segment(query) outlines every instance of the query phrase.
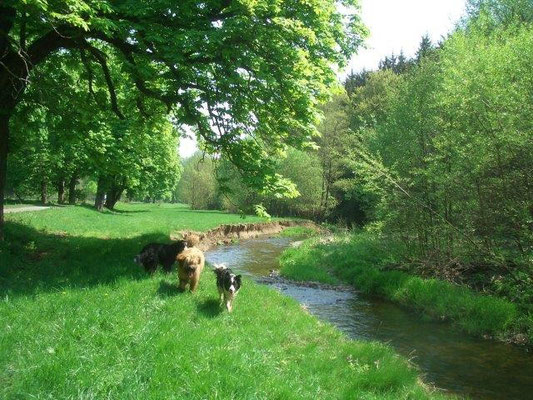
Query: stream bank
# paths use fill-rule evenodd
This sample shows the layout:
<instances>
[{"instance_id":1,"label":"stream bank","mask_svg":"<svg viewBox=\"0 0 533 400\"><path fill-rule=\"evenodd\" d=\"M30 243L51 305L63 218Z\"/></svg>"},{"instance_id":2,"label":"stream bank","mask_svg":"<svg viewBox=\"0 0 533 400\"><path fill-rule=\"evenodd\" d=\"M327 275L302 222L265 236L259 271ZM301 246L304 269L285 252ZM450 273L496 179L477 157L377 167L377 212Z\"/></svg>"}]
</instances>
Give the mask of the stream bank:
<instances>
[{"instance_id":1,"label":"stream bank","mask_svg":"<svg viewBox=\"0 0 533 400\"><path fill-rule=\"evenodd\" d=\"M271 222L257 223L227 224L221 225L206 232L201 232L186 230L173 233L169 236L173 240L182 239L187 240L189 246L194 246L204 251L208 250L215 246L226 245L245 239L257 238L261 236L272 236L280 233L285 229L293 227L301 227L318 232L322 230L319 226L309 221L303 220L280 220Z\"/></svg>"},{"instance_id":2,"label":"stream bank","mask_svg":"<svg viewBox=\"0 0 533 400\"><path fill-rule=\"evenodd\" d=\"M526 351L533 335L533 321L524 308L504 298L477 292L463 285L457 285L443 280L422 277L389 267L398 263L399 259L394 250L377 238L364 233L340 235L326 241L319 238L307 240L300 247L286 250L281 258L281 275L289 279L300 281L310 280L328 283L343 282L349 283L364 293L381 297L414 310L428 318L438 321L448 321L460 329L472 335L488 339L496 339L503 342L524 345Z\"/></svg>"},{"instance_id":3,"label":"stream bank","mask_svg":"<svg viewBox=\"0 0 533 400\"><path fill-rule=\"evenodd\" d=\"M448 392L477 399L525 399L533 390L533 357L519 348L490 340L480 340L457 331L447 323L428 321L390 302L367 296L351 287L327 287L319 285L314 287L304 286L281 280L271 281L270 285L286 295L297 299L304 309L321 319L330 322L352 339L367 341L378 341L388 343L398 352L409 359L422 371L424 381ZM261 238L251 240L244 240L236 244L214 248L206 253L207 260L211 263L225 262L233 269L261 282L266 282L271 270L279 268L278 257L292 243L290 238Z\"/></svg>"}]
</instances>

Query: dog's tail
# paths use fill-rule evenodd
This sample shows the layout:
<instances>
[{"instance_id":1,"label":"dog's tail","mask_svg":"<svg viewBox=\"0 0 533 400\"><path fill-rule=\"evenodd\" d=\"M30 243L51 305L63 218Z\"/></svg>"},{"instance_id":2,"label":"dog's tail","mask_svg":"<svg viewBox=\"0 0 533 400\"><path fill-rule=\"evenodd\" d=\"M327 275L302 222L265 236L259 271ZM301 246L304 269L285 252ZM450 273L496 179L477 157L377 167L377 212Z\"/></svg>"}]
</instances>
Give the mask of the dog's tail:
<instances>
[{"instance_id":1,"label":"dog's tail","mask_svg":"<svg viewBox=\"0 0 533 400\"><path fill-rule=\"evenodd\" d=\"M218 264L213 264L213 269L214 271L217 275L221 273L227 269L226 263L222 263Z\"/></svg>"}]
</instances>

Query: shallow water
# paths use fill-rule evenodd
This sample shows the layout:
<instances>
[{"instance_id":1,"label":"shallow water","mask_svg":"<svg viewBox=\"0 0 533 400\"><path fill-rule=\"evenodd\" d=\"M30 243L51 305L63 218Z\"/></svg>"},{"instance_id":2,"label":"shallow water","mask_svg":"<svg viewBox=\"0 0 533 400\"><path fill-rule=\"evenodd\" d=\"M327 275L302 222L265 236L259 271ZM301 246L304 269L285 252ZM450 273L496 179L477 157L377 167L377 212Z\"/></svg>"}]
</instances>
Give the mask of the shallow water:
<instances>
[{"instance_id":1,"label":"shallow water","mask_svg":"<svg viewBox=\"0 0 533 400\"><path fill-rule=\"evenodd\" d=\"M453 329L448 324L424 321L414 314L389 302L360 295L356 290L343 291L303 287L286 283L275 283L274 287L303 304L313 314L332 323L352 338L363 340L376 340L388 343L418 366L423 373L424 381L444 390L476 399L533 399L533 356L520 348L493 341L476 339ZM270 270L280 268L277 259L281 252L290 244L291 240L286 238L261 238L241 242L235 245L218 247L206 253L206 259L211 263L225 263L234 270L252 277L268 276Z\"/></svg>"}]
</instances>

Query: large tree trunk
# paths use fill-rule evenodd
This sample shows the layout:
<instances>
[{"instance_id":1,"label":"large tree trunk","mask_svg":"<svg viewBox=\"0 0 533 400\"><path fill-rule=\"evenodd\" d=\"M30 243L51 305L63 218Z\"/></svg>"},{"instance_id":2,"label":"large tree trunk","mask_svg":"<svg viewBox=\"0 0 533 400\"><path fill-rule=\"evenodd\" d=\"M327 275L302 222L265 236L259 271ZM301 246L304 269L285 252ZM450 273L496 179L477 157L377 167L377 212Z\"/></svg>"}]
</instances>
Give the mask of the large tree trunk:
<instances>
[{"instance_id":1,"label":"large tree trunk","mask_svg":"<svg viewBox=\"0 0 533 400\"><path fill-rule=\"evenodd\" d=\"M9 120L17 103L17 98L21 93L26 79L18 79L17 73L20 73L21 78L25 78L27 69L21 69L14 68L9 61L20 59L20 55L14 53L10 48L8 35L14 24L16 13L14 8L1 4L0 7L0 111L0 240L4 240L4 204L5 188L7 176L7 162L9 138Z\"/></svg>"},{"instance_id":2,"label":"large tree trunk","mask_svg":"<svg viewBox=\"0 0 533 400\"><path fill-rule=\"evenodd\" d=\"M7 175L7 161L8 149L9 127L9 117L6 115L0 115L0 241L4 240L4 197L5 187Z\"/></svg>"},{"instance_id":3,"label":"large tree trunk","mask_svg":"<svg viewBox=\"0 0 533 400\"><path fill-rule=\"evenodd\" d=\"M58 197L58 204L63 204L65 199L64 197L65 195L65 181L64 179L60 179L57 183Z\"/></svg>"},{"instance_id":4,"label":"large tree trunk","mask_svg":"<svg viewBox=\"0 0 533 400\"><path fill-rule=\"evenodd\" d=\"M72 205L76 203L76 186L78 182L78 178L75 172L71 177L69 181L69 188L68 203Z\"/></svg>"},{"instance_id":5,"label":"large tree trunk","mask_svg":"<svg viewBox=\"0 0 533 400\"><path fill-rule=\"evenodd\" d=\"M116 178L114 178L111 186L107 193L107 197L105 205L105 207L111 210L113 210L115 205L119 200L124 190L124 187L119 184L116 183Z\"/></svg>"},{"instance_id":6,"label":"large tree trunk","mask_svg":"<svg viewBox=\"0 0 533 400\"><path fill-rule=\"evenodd\" d=\"M97 190L95 200L95 207L99 212L103 209L105 201L106 201L106 183L104 178L103 177L99 177L97 185Z\"/></svg>"},{"instance_id":7,"label":"large tree trunk","mask_svg":"<svg viewBox=\"0 0 533 400\"><path fill-rule=\"evenodd\" d=\"M113 210L115 205L119 201L122 194L123 190L120 190L116 191L111 191L106 200L105 207L111 210Z\"/></svg>"}]
</instances>

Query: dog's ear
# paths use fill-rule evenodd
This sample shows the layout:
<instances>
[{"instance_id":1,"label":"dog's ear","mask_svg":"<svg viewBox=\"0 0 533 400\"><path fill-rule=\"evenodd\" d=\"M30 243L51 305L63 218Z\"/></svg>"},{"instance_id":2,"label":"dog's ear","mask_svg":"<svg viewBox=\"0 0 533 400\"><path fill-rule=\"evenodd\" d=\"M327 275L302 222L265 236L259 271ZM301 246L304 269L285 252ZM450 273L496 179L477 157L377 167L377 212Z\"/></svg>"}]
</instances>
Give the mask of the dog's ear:
<instances>
[{"instance_id":1,"label":"dog's ear","mask_svg":"<svg viewBox=\"0 0 533 400\"><path fill-rule=\"evenodd\" d=\"M239 284L241 284L241 280L242 276L240 274L236 276L235 279Z\"/></svg>"}]
</instances>

